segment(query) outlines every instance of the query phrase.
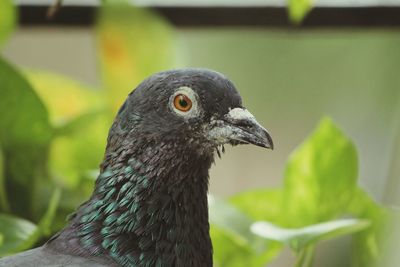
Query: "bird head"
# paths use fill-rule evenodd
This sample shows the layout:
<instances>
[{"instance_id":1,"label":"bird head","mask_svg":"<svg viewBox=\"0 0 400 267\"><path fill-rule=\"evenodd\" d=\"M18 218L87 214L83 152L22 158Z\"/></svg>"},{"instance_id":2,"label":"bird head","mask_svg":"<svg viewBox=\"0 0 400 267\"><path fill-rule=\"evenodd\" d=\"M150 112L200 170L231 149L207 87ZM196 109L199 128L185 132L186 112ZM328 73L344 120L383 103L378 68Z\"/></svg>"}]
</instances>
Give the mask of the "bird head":
<instances>
[{"instance_id":1,"label":"bird head","mask_svg":"<svg viewBox=\"0 0 400 267\"><path fill-rule=\"evenodd\" d=\"M129 132L134 132L144 138L150 141L159 142L170 142L206 151L212 151L225 144L235 145L240 144L252 144L263 147L273 149L272 139L267 130L260 125L253 116L242 104L241 98L233 83L220 73L204 69L180 69L155 74L144 81L131 93L117 115L116 124L118 131Z\"/></svg>"}]
</instances>

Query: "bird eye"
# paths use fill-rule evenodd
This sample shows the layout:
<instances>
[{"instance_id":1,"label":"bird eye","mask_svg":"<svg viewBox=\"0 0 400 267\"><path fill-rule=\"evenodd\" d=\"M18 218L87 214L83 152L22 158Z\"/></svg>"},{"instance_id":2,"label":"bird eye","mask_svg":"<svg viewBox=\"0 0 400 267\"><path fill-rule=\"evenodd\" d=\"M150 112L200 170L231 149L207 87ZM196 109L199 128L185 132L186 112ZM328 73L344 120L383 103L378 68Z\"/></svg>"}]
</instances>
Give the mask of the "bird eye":
<instances>
[{"instance_id":1,"label":"bird eye","mask_svg":"<svg viewBox=\"0 0 400 267\"><path fill-rule=\"evenodd\" d=\"M187 96L183 94L179 94L175 96L174 99L173 103L175 108L183 112L185 112L189 111L192 107L192 103L191 99Z\"/></svg>"},{"instance_id":2,"label":"bird eye","mask_svg":"<svg viewBox=\"0 0 400 267\"><path fill-rule=\"evenodd\" d=\"M199 116L201 112L198 100L199 99L197 93L191 88L186 86L182 86L177 88L174 93L170 96L169 101L169 108L175 113L179 116L186 120L192 118Z\"/></svg>"}]
</instances>

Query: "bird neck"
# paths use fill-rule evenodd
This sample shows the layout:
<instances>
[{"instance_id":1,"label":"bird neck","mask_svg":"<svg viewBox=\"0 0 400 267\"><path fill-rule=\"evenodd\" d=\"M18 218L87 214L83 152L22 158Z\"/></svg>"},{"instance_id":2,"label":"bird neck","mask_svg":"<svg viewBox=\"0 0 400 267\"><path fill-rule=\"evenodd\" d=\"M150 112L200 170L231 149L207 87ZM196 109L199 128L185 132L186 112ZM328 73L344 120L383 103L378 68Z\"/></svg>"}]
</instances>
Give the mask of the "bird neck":
<instances>
[{"instance_id":1,"label":"bird neck","mask_svg":"<svg viewBox=\"0 0 400 267\"><path fill-rule=\"evenodd\" d=\"M106 254L119 264L125 266L155 266L157 262L163 266L212 266L212 248L209 231L207 193L208 189L208 171L213 161L212 153L200 153L172 143L162 143L155 145L147 145L141 148L126 147L107 155L102 165L102 170L96 182L95 190L90 200L80 208L74 219L81 245L87 247L91 254Z\"/></svg>"}]
</instances>

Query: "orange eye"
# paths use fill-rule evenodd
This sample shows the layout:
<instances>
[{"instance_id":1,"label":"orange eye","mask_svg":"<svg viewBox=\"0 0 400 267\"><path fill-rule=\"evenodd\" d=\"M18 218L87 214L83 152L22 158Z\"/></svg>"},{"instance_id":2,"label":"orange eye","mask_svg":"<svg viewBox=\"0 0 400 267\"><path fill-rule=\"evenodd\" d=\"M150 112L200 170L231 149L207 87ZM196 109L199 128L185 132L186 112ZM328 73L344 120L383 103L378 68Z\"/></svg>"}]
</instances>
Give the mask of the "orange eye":
<instances>
[{"instance_id":1,"label":"orange eye","mask_svg":"<svg viewBox=\"0 0 400 267\"><path fill-rule=\"evenodd\" d=\"M192 107L192 102L190 99L190 98L183 94L179 94L175 96L174 100L174 104L175 108L181 111L185 112L189 111Z\"/></svg>"}]
</instances>

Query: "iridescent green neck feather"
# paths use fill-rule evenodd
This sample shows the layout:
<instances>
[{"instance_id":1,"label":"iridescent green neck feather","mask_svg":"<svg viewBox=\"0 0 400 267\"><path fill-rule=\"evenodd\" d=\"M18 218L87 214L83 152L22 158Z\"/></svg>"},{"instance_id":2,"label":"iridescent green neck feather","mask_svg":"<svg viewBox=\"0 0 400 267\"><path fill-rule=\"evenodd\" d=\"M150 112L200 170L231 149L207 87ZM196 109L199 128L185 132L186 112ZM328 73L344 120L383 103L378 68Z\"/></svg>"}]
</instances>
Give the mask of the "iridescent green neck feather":
<instances>
[{"instance_id":1,"label":"iridescent green neck feather","mask_svg":"<svg viewBox=\"0 0 400 267\"><path fill-rule=\"evenodd\" d=\"M92 197L78 209L71 219L70 225L54 240L52 246L86 257L107 257L111 264L127 266L212 266L212 249L209 232L207 196L208 184L208 170L213 160L212 154L177 146L172 143L151 144L146 142L147 146L141 150L137 149L134 144L129 144L107 154Z\"/></svg>"}]
</instances>

